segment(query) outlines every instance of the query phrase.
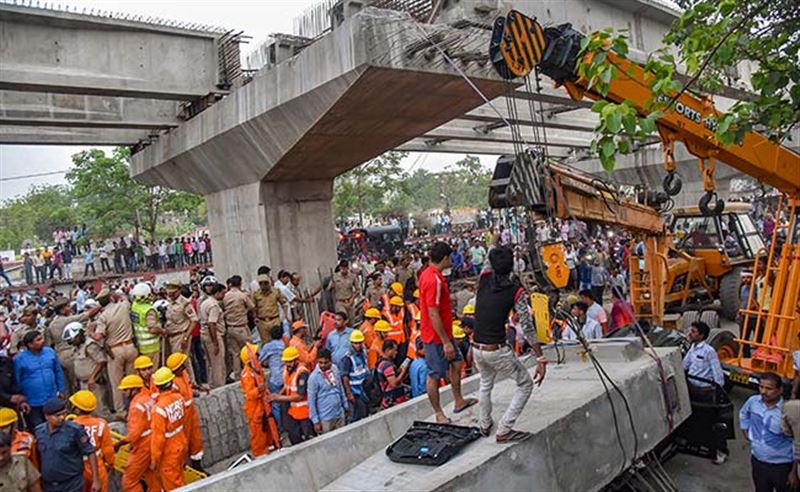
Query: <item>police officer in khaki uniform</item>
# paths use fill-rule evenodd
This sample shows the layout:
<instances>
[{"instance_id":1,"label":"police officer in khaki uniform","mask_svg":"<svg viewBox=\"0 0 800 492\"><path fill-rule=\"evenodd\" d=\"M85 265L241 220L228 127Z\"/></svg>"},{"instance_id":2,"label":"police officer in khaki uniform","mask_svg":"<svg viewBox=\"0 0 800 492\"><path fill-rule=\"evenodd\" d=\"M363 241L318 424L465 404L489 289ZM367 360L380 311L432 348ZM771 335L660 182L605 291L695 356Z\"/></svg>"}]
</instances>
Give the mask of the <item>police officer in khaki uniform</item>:
<instances>
[{"instance_id":1,"label":"police officer in khaki uniform","mask_svg":"<svg viewBox=\"0 0 800 492\"><path fill-rule=\"evenodd\" d=\"M38 315L38 311L36 307L32 305L27 305L18 318L19 323L15 328L11 336L11 342L8 351L9 356L14 356L21 350L24 336L28 333L34 331L39 331L36 327L36 322Z\"/></svg>"},{"instance_id":2,"label":"police officer in khaki uniform","mask_svg":"<svg viewBox=\"0 0 800 492\"><path fill-rule=\"evenodd\" d=\"M224 316L227 332L227 354L230 368L233 372L234 379L239 379L242 368L239 355L241 350L250 340L251 336L248 324L248 313L254 312L255 306L249 296L241 290L242 279L237 274L227 279L228 289L223 299Z\"/></svg>"},{"instance_id":3,"label":"police officer in khaki uniform","mask_svg":"<svg viewBox=\"0 0 800 492\"><path fill-rule=\"evenodd\" d=\"M267 342L270 338L269 334L272 328L281 324L279 306L283 306L284 312L288 312L289 305L286 299L280 291L273 287L271 280L268 275L260 275L256 278L259 284L259 290L252 293L252 299L256 312L256 321L259 334L262 344Z\"/></svg>"},{"instance_id":4,"label":"police officer in khaki uniform","mask_svg":"<svg viewBox=\"0 0 800 492\"><path fill-rule=\"evenodd\" d=\"M74 314L71 306L69 302L66 298L60 298L52 304L55 315L50 322L47 328L47 339L57 354L62 366L67 383L69 392L75 391L75 381L73 365L73 361L70 356L73 351L73 347L62 338L64 329L69 323L76 322L84 323L94 316L100 310L99 306L87 310L80 314Z\"/></svg>"},{"instance_id":5,"label":"police officer in khaki uniform","mask_svg":"<svg viewBox=\"0 0 800 492\"><path fill-rule=\"evenodd\" d=\"M224 285L216 283L209 287L203 287L209 293L199 306L199 315L201 326L201 340L208 364L209 381L212 388L216 388L225 384L227 374L225 356L225 336L226 330L224 316L221 303L224 297L226 289Z\"/></svg>"},{"instance_id":6,"label":"police officer in khaki uniform","mask_svg":"<svg viewBox=\"0 0 800 492\"><path fill-rule=\"evenodd\" d=\"M333 276L330 287L333 291L336 306L335 309L337 312L342 311L346 312L350 320L354 319L354 304L357 291L355 281L355 276L350 273L347 261L343 260L339 263L336 273Z\"/></svg>"},{"instance_id":7,"label":"police officer in khaki uniform","mask_svg":"<svg viewBox=\"0 0 800 492\"><path fill-rule=\"evenodd\" d=\"M122 391L117 388L121 380L126 374L132 374L134 369L133 364L139 353L134 343L132 323L130 313L130 303L125 296L117 293L111 294L106 288L98 294L97 299L103 307L96 320L94 331L91 335L94 339L104 345L109 357L107 364L109 382L112 392L115 413L125 414L125 406Z\"/></svg>"},{"instance_id":8,"label":"police officer in khaki uniform","mask_svg":"<svg viewBox=\"0 0 800 492\"><path fill-rule=\"evenodd\" d=\"M167 358L171 353L180 352L188 354L191 337L191 330L195 322L198 322L198 318L190 300L182 295L182 289L183 285L180 280L174 279L167 282L166 287L167 296L169 300L169 305L165 314L165 324L166 338L168 345L168 349ZM191 380L195 380L191 364L186 364Z\"/></svg>"},{"instance_id":9,"label":"police officer in khaki uniform","mask_svg":"<svg viewBox=\"0 0 800 492\"><path fill-rule=\"evenodd\" d=\"M97 400L97 412L102 415L106 414L105 396L107 392L107 379L105 370L108 359L105 350L99 342L86 335L84 327L80 322L72 322L66 326L62 338L73 347L73 352L70 356L74 361L73 365L75 378L75 390L91 390Z\"/></svg>"}]
</instances>

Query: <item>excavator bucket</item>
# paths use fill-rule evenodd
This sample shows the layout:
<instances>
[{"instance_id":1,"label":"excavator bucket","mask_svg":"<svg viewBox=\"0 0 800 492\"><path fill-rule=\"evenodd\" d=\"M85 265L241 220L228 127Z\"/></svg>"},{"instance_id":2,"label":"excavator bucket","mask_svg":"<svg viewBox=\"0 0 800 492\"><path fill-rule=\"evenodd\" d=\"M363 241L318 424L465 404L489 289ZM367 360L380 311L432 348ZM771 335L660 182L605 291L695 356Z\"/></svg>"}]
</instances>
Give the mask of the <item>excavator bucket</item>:
<instances>
[{"instance_id":1,"label":"excavator bucket","mask_svg":"<svg viewBox=\"0 0 800 492\"><path fill-rule=\"evenodd\" d=\"M526 77L543 58L546 45L542 27L537 21L515 10L511 10L506 17L500 17L495 20L490 46L490 58L495 68L503 78L509 79Z\"/></svg>"}]
</instances>

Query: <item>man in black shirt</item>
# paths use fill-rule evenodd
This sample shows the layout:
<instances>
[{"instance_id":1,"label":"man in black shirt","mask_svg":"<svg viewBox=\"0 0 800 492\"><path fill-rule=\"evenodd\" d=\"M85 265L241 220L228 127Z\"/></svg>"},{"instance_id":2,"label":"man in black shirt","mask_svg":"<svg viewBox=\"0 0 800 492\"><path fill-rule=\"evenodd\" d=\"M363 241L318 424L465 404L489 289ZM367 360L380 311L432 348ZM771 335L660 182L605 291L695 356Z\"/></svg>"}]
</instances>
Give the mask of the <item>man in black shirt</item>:
<instances>
[{"instance_id":1,"label":"man in black shirt","mask_svg":"<svg viewBox=\"0 0 800 492\"><path fill-rule=\"evenodd\" d=\"M524 440L530 434L512 428L531 395L534 383L540 385L545 375L547 363L537 339L526 294L516 278L511 277L513 266L513 253L509 247L496 247L489 253L490 271L485 271L479 278L477 288L475 321L473 341L473 357L480 374L479 405L479 423L482 435L489 436L493 424L491 417L491 393L497 377L509 376L516 381L517 386L511 402L499 423L496 436L497 443ZM527 370L517 358L513 350L506 342L505 324L509 313L513 308L518 315L523 335L532 346L537 358L536 372L533 381Z\"/></svg>"}]
</instances>

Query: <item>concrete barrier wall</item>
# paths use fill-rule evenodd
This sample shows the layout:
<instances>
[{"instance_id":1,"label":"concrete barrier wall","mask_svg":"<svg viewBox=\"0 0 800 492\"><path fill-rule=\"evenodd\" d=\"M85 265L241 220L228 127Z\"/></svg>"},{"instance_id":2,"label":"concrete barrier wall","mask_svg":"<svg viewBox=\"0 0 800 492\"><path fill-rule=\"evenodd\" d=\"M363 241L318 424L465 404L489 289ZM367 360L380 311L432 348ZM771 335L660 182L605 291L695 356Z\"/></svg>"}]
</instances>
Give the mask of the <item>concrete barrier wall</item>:
<instances>
[{"instance_id":1,"label":"concrete barrier wall","mask_svg":"<svg viewBox=\"0 0 800 492\"><path fill-rule=\"evenodd\" d=\"M185 490L231 491L238 490L318 490L332 483L359 464L366 467L377 453L404 434L414 420L425 420L433 414L427 399L423 396L318 438L264 457L231 471L214 476L186 487ZM618 470L607 465L609 453L620 453L616 442L610 409L604 393L597 393L596 388L582 407L565 418L563 412L547 413L545 421L548 431L525 443L538 458L526 460L525 476L529 472L553 474L553 490L577 490L574 486L585 481L588 476L574 476L571 466L585 467L592 481L611 481ZM651 364L630 382L619 374L611 375L615 379L625 379L623 390L635 407L637 429L640 436L639 455L650 449L668 432L663 417L665 411L655 364ZM676 425L688 415L688 401L680 365L680 356L676 349L660 349L668 374L674 377L675 388L684 387L683 394L678 390L680 410L676 417ZM610 362L624 362L646 357L637 346L616 343L596 346L597 358ZM438 485L445 487L488 490L493 488L489 481L476 487L477 478L469 474L448 477ZM242 428L231 428L227 450L240 446L240 436L247 431L242 422ZM478 375L462 381L464 394L478 391ZM491 470L506 470L514 464L513 454L501 456L491 461L509 462ZM442 405L452 402L451 388L441 388ZM616 398L618 418L623 421L626 417L620 400ZM569 348L566 356L573 362L579 358L576 348ZM241 416L227 414L217 420L238 420ZM530 490L530 478L519 483L523 490ZM218 442L222 437L218 434L203 439ZM573 458L581 454L581 465L573 464ZM620 423L623 432L629 428L626 420ZM625 444L632 453L632 437ZM597 451L585 453L589 446ZM584 370L593 371L588 364ZM223 405L232 405L226 400Z\"/></svg>"}]
</instances>

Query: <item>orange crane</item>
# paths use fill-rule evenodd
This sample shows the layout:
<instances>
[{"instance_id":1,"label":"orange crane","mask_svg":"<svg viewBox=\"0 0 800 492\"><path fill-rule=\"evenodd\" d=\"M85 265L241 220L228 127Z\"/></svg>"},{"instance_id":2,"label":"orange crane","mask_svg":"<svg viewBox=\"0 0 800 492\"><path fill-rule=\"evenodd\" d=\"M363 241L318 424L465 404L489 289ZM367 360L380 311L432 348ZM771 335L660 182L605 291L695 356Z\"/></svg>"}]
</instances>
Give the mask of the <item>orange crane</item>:
<instances>
[{"instance_id":1,"label":"orange crane","mask_svg":"<svg viewBox=\"0 0 800 492\"><path fill-rule=\"evenodd\" d=\"M776 215L778 221L768 247L756 253L746 310L739 311L743 320L740 337L736 337L729 332L717 332L711 343L716 346L730 383L757 384L758 372L771 371L781 374L787 383L793 379L792 352L800 349L800 176L800 155L757 132L747 132L740 144L724 145L717 140L715 132L717 119L721 113L714 108L710 98L697 95L687 90L673 95L675 101L656 122L664 150L666 175L663 183L665 191L673 196L680 192L681 184L673 154L675 142L682 142L690 153L696 156L702 173L705 193L698 204L699 211L706 216L718 215L724 210L724 203L715 192L714 174L715 162L720 161L778 190L782 195ZM536 68L566 90L573 100L606 100L618 103L629 101L641 116L650 115L648 105L654 96L649 84L651 77L642 66L612 51L606 52L606 60L617 68L619 76L611 80L605 96L593 90L587 80L579 76L578 66L590 62L596 53L581 54L581 44L585 36L567 24L543 28L536 20L512 9L506 16L495 20L489 52L491 60L500 76L509 79L526 77Z\"/></svg>"}]
</instances>

